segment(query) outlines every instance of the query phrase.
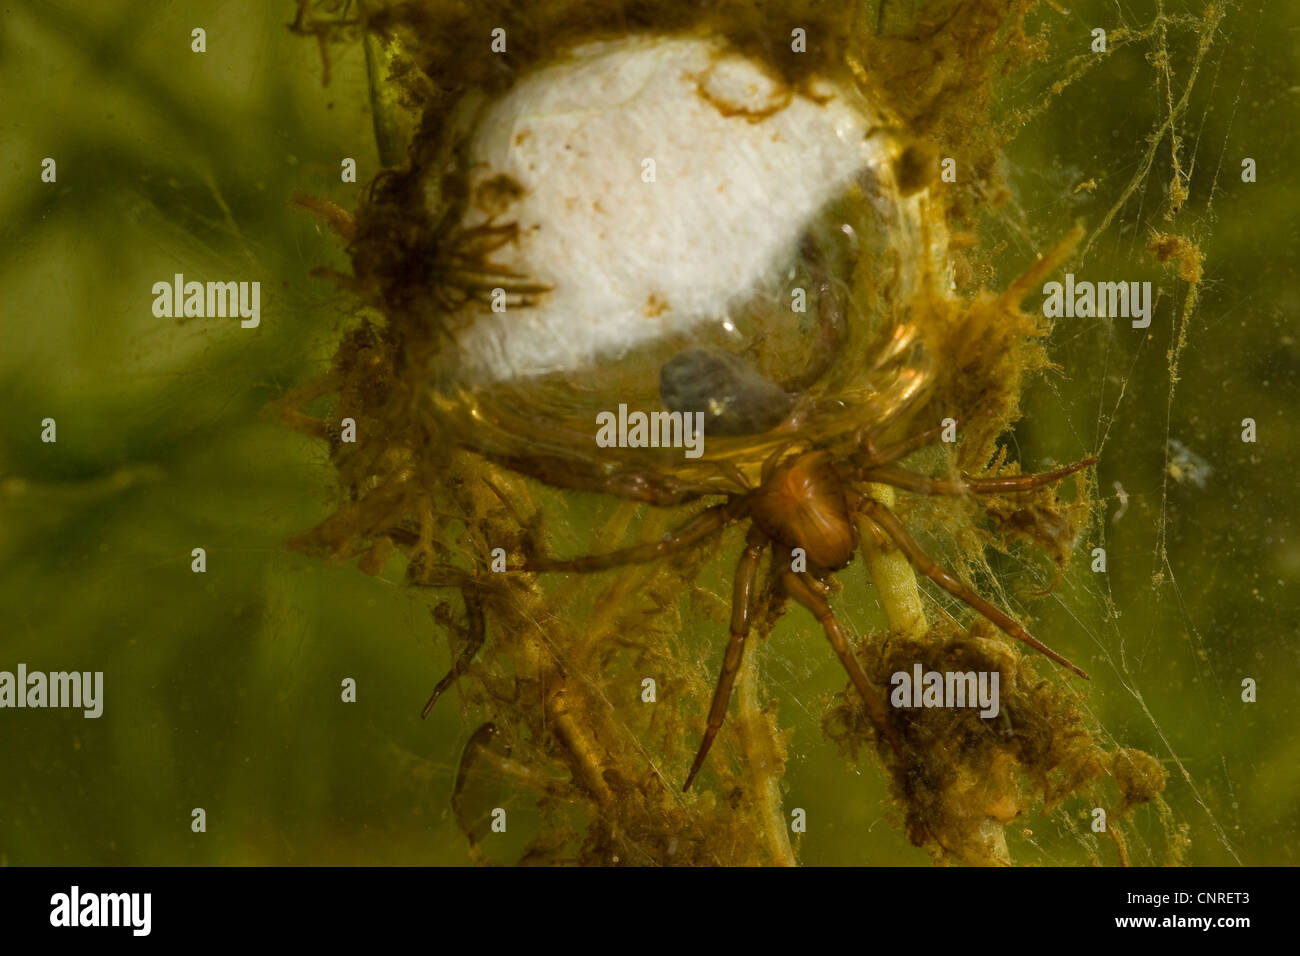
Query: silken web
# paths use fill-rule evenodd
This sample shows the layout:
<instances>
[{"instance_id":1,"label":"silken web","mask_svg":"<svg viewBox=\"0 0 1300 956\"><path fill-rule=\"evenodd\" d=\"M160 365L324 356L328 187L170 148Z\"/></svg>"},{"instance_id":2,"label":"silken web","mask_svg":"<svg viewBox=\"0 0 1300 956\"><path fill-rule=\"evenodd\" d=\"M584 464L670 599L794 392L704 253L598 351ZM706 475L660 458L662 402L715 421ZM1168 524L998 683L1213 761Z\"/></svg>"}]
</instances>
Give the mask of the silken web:
<instances>
[{"instance_id":1,"label":"silken web","mask_svg":"<svg viewBox=\"0 0 1300 956\"><path fill-rule=\"evenodd\" d=\"M1150 748L1170 773L1165 795L1195 833L1219 843L1221 861L1242 863L1238 845L1218 819L1225 797L1235 809L1234 776L1226 754L1216 763L1183 759L1164 723L1179 720L1178 706L1150 700L1150 678L1139 673L1154 655L1188 655L1198 675L1197 692L1180 695L1186 706L1215 708L1222 721L1237 703L1237 677L1217 668L1207 643L1206 624L1187 606L1178 563L1169 556L1169 528L1178 513L1179 484L1203 488L1215 470L1179 437L1182 406L1195 397L1183 379L1187 357L1198 349L1197 332L1206 320L1200 294L1211 279L1188 283L1171 272L1152 275L1160 295L1152 328L1132 331L1123 320L1056 320L1048 350L1061 367L1043 378L1059 420L1076 445L1106 461L1115 439L1138 413L1159 417L1159 455L1136 460L1136 467L1160 470L1158 486L1142 503L1132 498L1119 479L1096 489L1098 512L1074 560L1086 564L1090 546L1105 548L1123 521L1149 521L1155 529L1149 558L1147 598L1156 603L1163 633L1136 634L1125 611L1140 597L1117 598L1110 574L1069 574L1055 587L1055 568L1011 561L1042 590L1052 588L1049 599L1085 638L1093 661L1107 664L1093 680L1118 685L1128 732L1143 725L1158 744ZM1080 274L1119 273L1139 266L1151 236L1177 232L1202 249L1220 220L1216 202L1239 176L1238 157L1249 153L1233 143L1233 124L1251 75L1241 51L1251 49L1266 11L1242 11L1232 4L1207 5L1198 10L1157 1L1154 11L1117 3L1107 7L1108 54L1064 53L1053 43L1046 58L1009 85L1027 105L1013 116L1026 126L1017 135L1032 138L1062 105L1071 88L1085 89L1119 57L1141 62L1150 76L1127 80L1131 96L1156 99L1156 121L1143 135L1129 136L1131 160L1104 171L1100 189L1106 200L1090 209L1080 250L1066 268ZM1165 348L1159 406L1136 407L1132 400L1136 375L1151 374ZM1043 239L1043 230L1026 225L1054 211L1012 204L1004 216L1010 234ZM1085 36L1099 24L1057 7L1052 36L1067 22L1073 36ZM1071 166L1073 194L1098 189L1098 178ZM1129 832L1132 862L1161 863L1164 856L1152 847L1136 847ZM1111 126L1106 110L1127 110L1123 100L1093 109L1103 136ZM1080 344L1100 340L1100 349L1079 365ZM1163 840L1174 839L1173 815L1162 813ZM1127 746L1126 734L1102 730L1112 745ZM1068 863L1047 853L1044 863ZM1071 204L1058 199L1057 213Z\"/></svg>"}]
</instances>

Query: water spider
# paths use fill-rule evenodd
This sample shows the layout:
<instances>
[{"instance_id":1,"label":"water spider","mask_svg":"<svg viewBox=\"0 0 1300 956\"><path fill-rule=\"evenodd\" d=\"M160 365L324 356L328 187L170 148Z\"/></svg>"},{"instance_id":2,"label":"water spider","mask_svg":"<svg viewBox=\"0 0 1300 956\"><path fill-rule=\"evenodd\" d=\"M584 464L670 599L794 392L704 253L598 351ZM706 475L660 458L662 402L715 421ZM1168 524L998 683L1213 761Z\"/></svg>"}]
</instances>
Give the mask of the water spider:
<instances>
[{"instance_id":1,"label":"water spider","mask_svg":"<svg viewBox=\"0 0 1300 956\"><path fill-rule=\"evenodd\" d=\"M734 580L729 640L702 742L682 788L689 789L722 725L751 628L755 604L757 572L763 549L770 548L783 590L817 618L850 677L877 732L901 755L901 743L887 716L886 694L867 677L827 599L829 575L849 565L858 547L855 518L881 542L892 542L921 574L980 613L1008 635L1022 641L1086 679L1087 673L1031 635L1026 628L934 562L893 512L862 489L868 482L888 485L921 495L991 495L1021 492L1054 482L1097 462L1091 457L1047 473L981 478L937 479L901 467L899 461L937 438L937 429L878 448L869 429L855 435L854 451L837 458L825 449L775 450L764 463L759 487L745 487L702 511L661 540L605 554L566 559L547 557L532 558L509 570L589 572L660 559L698 544L735 522L749 520L749 529Z\"/></svg>"},{"instance_id":2,"label":"water spider","mask_svg":"<svg viewBox=\"0 0 1300 956\"><path fill-rule=\"evenodd\" d=\"M488 256L507 244L518 242L519 228L517 223L497 224L489 222L473 227L451 226L434 244L426 259L436 280L431 287L436 290L438 303L446 313L454 313L471 301L491 306L494 295L502 297L507 308L521 308L536 305L537 297L551 290L551 285L534 281L519 273L491 261Z\"/></svg>"}]
</instances>

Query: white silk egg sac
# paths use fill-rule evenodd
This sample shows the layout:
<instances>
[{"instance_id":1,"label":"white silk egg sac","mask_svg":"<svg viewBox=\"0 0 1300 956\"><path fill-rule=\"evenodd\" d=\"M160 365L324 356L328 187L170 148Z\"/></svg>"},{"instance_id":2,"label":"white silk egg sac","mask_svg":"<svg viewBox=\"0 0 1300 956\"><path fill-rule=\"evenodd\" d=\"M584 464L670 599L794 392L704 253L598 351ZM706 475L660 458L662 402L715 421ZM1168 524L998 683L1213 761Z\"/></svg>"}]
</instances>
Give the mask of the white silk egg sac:
<instances>
[{"instance_id":1,"label":"white silk egg sac","mask_svg":"<svg viewBox=\"0 0 1300 956\"><path fill-rule=\"evenodd\" d=\"M843 295L859 246L873 246L905 264L897 269L906 285L908 250L918 247L921 196L902 197L894 185L893 165L901 151L886 122L855 89L816 77L792 87L769 66L713 38L642 36L585 44L524 74L502 96L466 105L469 131L456 148L467 199L447 243L480 251L447 280L473 292L446 322L452 343L437 354L431 371L436 388L513 395L519 389L562 382L573 391L558 401L556 416L581 407L574 421L590 422L589 410L625 400L656 406L659 371L677 355L718 354L703 374L722 376L722 388L744 395L749 375L758 395L783 395L779 379L811 361L820 315L818 297ZM866 231L838 212L849 194L874 217ZM430 172L423 187L431 210L443 203L441 179ZM777 415L757 418L765 429L787 411L778 404ZM695 366L678 367L678 379L696 377ZM513 397L497 417L517 414Z\"/></svg>"}]
</instances>

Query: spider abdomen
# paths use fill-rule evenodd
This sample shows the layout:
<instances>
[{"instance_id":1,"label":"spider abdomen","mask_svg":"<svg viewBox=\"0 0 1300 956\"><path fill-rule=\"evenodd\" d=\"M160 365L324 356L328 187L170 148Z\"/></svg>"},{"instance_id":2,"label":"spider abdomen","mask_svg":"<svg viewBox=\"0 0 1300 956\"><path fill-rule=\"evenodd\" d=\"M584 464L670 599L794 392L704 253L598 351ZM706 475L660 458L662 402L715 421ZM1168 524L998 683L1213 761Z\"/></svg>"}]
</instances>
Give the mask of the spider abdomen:
<instances>
[{"instance_id":1,"label":"spider abdomen","mask_svg":"<svg viewBox=\"0 0 1300 956\"><path fill-rule=\"evenodd\" d=\"M783 546L803 549L810 563L825 570L836 570L848 564L857 548L843 486L827 452L810 452L791 459L778 466L754 494L751 514L761 530Z\"/></svg>"}]
</instances>

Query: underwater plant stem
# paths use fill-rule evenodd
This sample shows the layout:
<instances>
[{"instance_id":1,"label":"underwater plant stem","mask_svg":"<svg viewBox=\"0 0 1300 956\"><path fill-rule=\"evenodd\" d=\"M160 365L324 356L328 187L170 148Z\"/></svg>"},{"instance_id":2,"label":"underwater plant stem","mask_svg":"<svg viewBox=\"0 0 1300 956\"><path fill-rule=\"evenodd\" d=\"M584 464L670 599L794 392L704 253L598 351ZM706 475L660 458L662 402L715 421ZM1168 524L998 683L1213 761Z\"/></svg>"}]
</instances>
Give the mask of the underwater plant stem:
<instances>
[{"instance_id":1,"label":"underwater plant stem","mask_svg":"<svg viewBox=\"0 0 1300 956\"><path fill-rule=\"evenodd\" d=\"M377 148L381 162L387 168L401 165L404 152L400 127L393 113L394 106L386 95L387 84L384 72L390 59L383 47L383 41L377 34L368 32L363 40L370 100Z\"/></svg>"},{"instance_id":2,"label":"underwater plant stem","mask_svg":"<svg viewBox=\"0 0 1300 956\"><path fill-rule=\"evenodd\" d=\"M1108 821L1107 831L1114 842L1117 848L1120 865L1126 867L1130 866L1126 842L1119 828L1112 823Z\"/></svg>"},{"instance_id":3,"label":"underwater plant stem","mask_svg":"<svg viewBox=\"0 0 1300 956\"><path fill-rule=\"evenodd\" d=\"M738 682L738 728L766 845L776 866L797 866L797 859L790 843L781 804L779 759L770 743L773 730L758 702L757 653L751 652L742 662Z\"/></svg>"},{"instance_id":4,"label":"underwater plant stem","mask_svg":"<svg viewBox=\"0 0 1300 956\"><path fill-rule=\"evenodd\" d=\"M1044 254L1006 289L998 299L1005 308L1016 308L1035 289L1040 287L1044 279L1051 274L1068 259L1085 234L1082 224L1077 223L1051 250Z\"/></svg>"},{"instance_id":5,"label":"underwater plant stem","mask_svg":"<svg viewBox=\"0 0 1300 956\"><path fill-rule=\"evenodd\" d=\"M915 573L907 558L899 549L879 540L867 521L860 523L860 539L869 574L893 631L912 637L919 637L927 630L927 624ZM895 497L893 489L885 485L873 484L867 488L871 497L887 507L892 507Z\"/></svg>"},{"instance_id":6,"label":"underwater plant stem","mask_svg":"<svg viewBox=\"0 0 1300 956\"><path fill-rule=\"evenodd\" d=\"M593 743L572 716L566 677L561 666L557 666L553 652L538 629L529 629L529 636L523 640L518 664L521 672L537 680L543 689L544 701L544 725L548 725L569 755L569 763L575 782L590 794L596 805L607 805L612 799L612 795L602 776L602 762Z\"/></svg>"},{"instance_id":7,"label":"underwater plant stem","mask_svg":"<svg viewBox=\"0 0 1300 956\"><path fill-rule=\"evenodd\" d=\"M549 695L547 699L547 715L550 719L556 736L572 756L575 778L592 796L599 805L609 805L613 799L613 795L605 781L602 772L603 761L595 743L571 715L566 690L562 687Z\"/></svg>"}]
</instances>

